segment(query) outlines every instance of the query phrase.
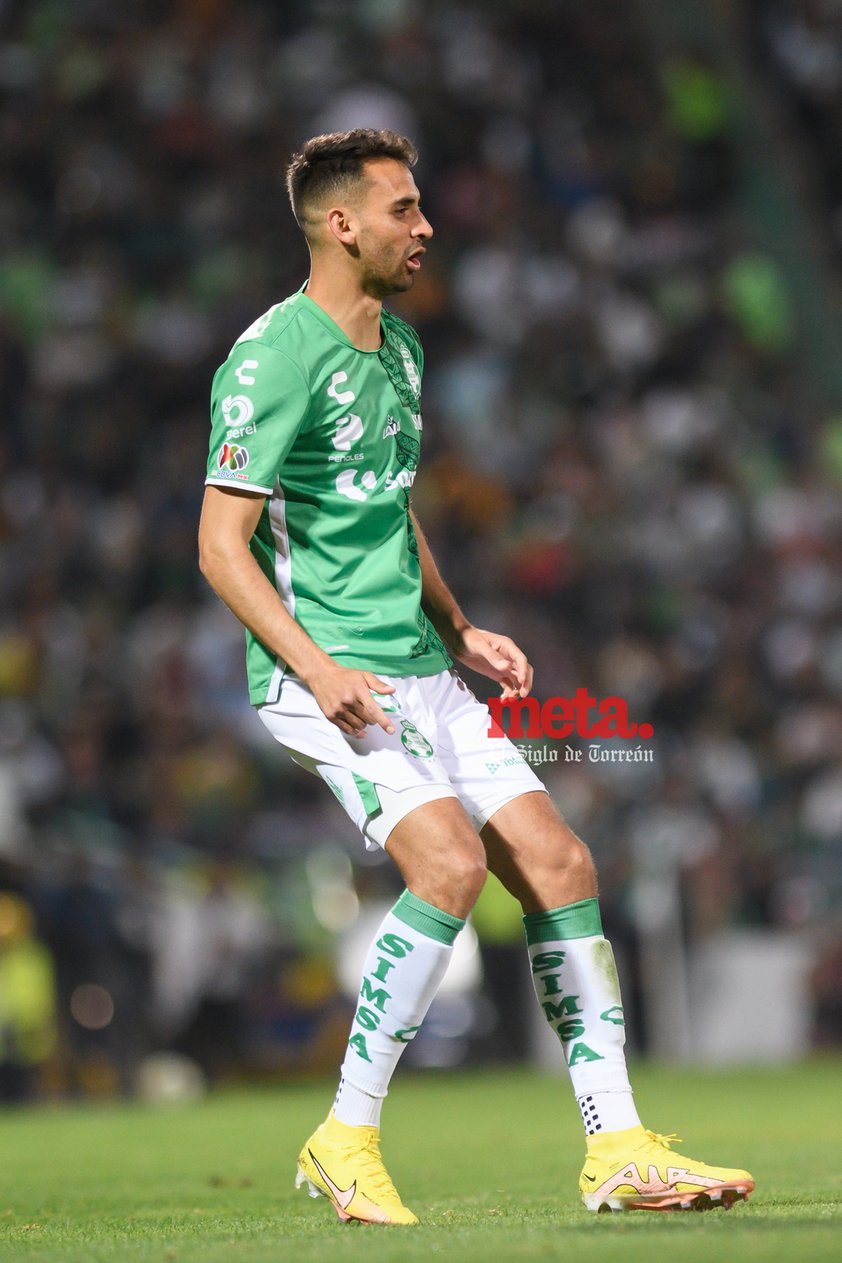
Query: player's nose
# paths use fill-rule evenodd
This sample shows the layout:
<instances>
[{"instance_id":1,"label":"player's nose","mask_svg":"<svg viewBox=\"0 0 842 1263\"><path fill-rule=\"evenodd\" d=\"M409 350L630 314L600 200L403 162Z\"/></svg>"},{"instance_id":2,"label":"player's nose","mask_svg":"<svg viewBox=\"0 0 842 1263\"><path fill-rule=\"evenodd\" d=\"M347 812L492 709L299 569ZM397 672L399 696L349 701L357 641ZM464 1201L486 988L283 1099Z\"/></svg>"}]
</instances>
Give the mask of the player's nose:
<instances>
[{"instance_id":1,"label":"player's nose","mask_svg":"<svg viewBox=\"0 0 842 1263\"><path fill-rule=\"evenodd\" d=\"M419 221L414 230L413 235L422 239L427 240L433 236L434 231L428 219L422 213Z\"/></svg>"}]
</instances>

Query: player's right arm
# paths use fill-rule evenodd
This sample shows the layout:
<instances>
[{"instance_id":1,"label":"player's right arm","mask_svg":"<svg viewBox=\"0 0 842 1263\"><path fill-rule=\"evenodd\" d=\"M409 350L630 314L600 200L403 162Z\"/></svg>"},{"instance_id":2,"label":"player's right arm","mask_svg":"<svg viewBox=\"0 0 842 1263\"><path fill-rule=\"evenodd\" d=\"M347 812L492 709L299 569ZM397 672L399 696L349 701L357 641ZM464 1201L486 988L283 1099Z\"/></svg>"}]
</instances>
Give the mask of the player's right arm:
<instances>
[{"instance_id":1,"label":"player's right arm","mask_svg":"<svg viewBox=\"0 0 842 1263\"><path fill-rule=\"evenodd\" d=\"M232 488L207 485L205 491L199 531L199 563L206 580L235 615L271 652L282 658L312 692L323 714L346 734L361 737L369 724L377 724L390 734L395 731L391 723L370 692L391 693L395 689L370 672L343 667L322 650L288 612L281 599L250 551L249 544L263 509L265 496Z\"/></svg>"}]
</instances>

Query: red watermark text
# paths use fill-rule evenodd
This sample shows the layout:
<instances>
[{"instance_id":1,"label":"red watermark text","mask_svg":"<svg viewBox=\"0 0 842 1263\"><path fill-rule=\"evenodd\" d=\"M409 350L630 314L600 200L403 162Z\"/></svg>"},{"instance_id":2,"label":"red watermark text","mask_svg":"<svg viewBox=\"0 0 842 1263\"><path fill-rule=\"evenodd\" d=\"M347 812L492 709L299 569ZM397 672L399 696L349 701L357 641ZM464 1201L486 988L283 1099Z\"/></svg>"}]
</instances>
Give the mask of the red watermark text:
<instances>
[{"instance_id":1,"label":"red watermark text","mask_svg":"<svg viewBox=\"0 0 842 1263\"><path fill-rule=\"evenodd\" d=\"M562 740L575 734L584 738L612 738L649 740L654 734L653 726L646 722L638 724L630 721L626 700L613 695L599 700L581 686L572 697L551 697L541 704L536 697L505 699L498 697L488 699L491 721L487 735L491 737L507 736L512 739L543 737Z\"/></svg>"}]
</instances>

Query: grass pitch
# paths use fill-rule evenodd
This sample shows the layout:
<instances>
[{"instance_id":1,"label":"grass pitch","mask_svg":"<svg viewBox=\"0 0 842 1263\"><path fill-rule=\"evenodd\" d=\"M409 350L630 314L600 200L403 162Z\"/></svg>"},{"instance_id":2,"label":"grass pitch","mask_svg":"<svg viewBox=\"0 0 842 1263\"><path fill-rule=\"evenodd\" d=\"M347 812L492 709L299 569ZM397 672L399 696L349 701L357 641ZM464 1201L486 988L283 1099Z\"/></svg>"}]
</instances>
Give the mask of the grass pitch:
<instances>
[{"instance_id":1,"label":"grass pitch","mask_svg":"<svg viewBox=\"0 0 842 1263\"><path fill-rule=\"evenodd\" d=\"M566 1081L525 1072L400 1075L385 1110L384 1156L402 1196L424 1221L419 1229L382 1229L341 1225L324 1198L314 1201L291 1187L298 1148L329 1107L333 1084L222 1094L186 1108L153 1109L136 1106L67 1107L0 1113L0 1256L4 1261L158 1263L411 1263L433 1257L467 1263L565 1259L583 1263L646 1263L663 1258L686 1263L777 1263L842 1260L842 1061L830 1060L792 1069L720 1073L637 1067L637 1103L649 1127L682 1135L690 1155L752 1170L758 1184L750 1202L727 1212L592 1216L579 1203L576 1186L583 1150L581 1124Z\"/></svg>"}]
</instances>

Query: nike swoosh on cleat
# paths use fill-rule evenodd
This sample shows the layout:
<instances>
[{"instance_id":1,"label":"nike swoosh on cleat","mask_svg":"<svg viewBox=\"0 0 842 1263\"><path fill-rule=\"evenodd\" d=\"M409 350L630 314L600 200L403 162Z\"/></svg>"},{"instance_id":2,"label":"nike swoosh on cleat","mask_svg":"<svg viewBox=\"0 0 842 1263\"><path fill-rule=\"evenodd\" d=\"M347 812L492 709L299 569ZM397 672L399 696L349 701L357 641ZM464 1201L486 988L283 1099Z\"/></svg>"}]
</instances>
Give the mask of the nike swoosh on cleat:
<instances>
[{"instance_id":1,"label":"nike swoosh on cleat","mask_svg":"<svg viewBox=\"0 0 842 1263\"><path fill-rule=\"evenodd\" d=\"M584 1174L584 1179L588 1181L588 1182L595 1183L596 1181L596 1177L592 1177L585 1175Z\"/></svg>"},{"instance_id":2,"label":"nike swoosh on cleat","mask_svg":"<svg viewBox=\"0 0 842 1263\"><path fill-rule=\"evenodd\" d=\"M316 1168L328 1187L331 1193L342 1210L346 1210L354 1196L356 1191L356 1180L347 1190L342 1190L332 1181L311 1150L307 1150Z\"/></svg>"}]
</instances>

